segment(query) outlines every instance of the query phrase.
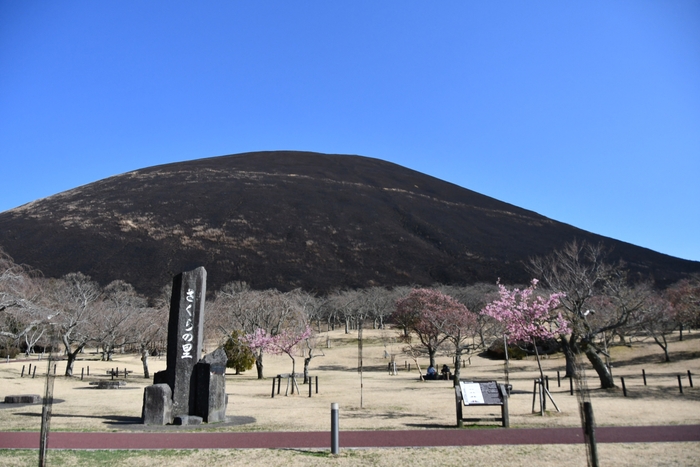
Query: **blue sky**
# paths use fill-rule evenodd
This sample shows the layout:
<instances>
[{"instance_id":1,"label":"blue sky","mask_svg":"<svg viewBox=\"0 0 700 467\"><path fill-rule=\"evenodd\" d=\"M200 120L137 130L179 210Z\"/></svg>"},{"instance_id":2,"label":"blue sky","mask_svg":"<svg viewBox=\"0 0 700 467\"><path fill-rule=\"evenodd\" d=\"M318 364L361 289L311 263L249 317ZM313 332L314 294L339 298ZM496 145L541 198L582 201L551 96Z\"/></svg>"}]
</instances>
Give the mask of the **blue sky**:
<instances>
[{"instance_id":1,"label":"blue sky","mask_svg":"<svg viewBox=\"0 0 700 467\"><path fill-rule=\"evenodd\" d=\"M0 0L0 211L117 174L157 164L251 151L286 149L362 155L391 161L590 231L687 259L700 261L700 1L440 1L224 1L81 1L61 2Z\"/></svg>"}]
</instances>

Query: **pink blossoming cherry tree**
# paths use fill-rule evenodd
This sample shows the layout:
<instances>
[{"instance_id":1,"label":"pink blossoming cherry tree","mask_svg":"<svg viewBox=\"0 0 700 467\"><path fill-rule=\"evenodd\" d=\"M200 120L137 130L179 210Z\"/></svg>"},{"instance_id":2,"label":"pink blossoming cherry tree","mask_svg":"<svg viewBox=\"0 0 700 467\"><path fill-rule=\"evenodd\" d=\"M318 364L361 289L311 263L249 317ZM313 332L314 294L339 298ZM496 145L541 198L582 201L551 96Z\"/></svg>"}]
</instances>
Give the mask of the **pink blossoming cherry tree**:
<instances>
[{"instance_id":1,"label":"pink blossoming cherry tree","mask_svg":"<svg viewBox=\"0 0 700 467\"><path fill-rule=\"evenodd\" d=\"M295 364L296 363L293 351L298 344L311 336L312 330L307 324L303 329L299 330L291 329L285 329L278 334L273 336L268 334L264 329L258 328L252 333L244 336L243 340L250 348L253 353L258 353L262 352L277 355L285 354L289 356L292 361L292 370L291 374L292 384L292 395L296 386L298 392L298 386L296 385Z\"/></svg>"},{"instance_id":2,"label":"pink blossoming cherry tree","mask_svg":"<svg viewBox=\"0 0 700 467\"><path fill-rule=\"evenodd\" d=\"M538 279L532 279L530 286L522 290L516 288L509 290L499 282L499 298L489 304L483 309L482 313L493 318L502 323L509 338L510 342L531 342L534 347L540 374L541 382L545 381L537 347L537 339L541 341L556 338L561 334L571 333L569 325L558 310L563 293L552 293L548 295L535 295ZM543 399L541 399L541 413L544 409Z\"/></svg>"}]
</instances>

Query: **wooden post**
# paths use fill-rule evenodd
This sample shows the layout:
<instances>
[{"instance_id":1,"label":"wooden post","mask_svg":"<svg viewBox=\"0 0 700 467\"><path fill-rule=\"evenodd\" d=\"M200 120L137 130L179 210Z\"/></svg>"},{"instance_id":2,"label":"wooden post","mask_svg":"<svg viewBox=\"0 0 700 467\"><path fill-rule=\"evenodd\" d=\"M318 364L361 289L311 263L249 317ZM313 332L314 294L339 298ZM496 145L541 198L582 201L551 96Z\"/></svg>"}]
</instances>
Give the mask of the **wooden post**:
<instances>
[{"instance_id":1,"label":"wooden post","mask_svg":"<svg viewBox=\"0 0 700 467\"><path fill-rule=\"evenodd\" d=\"M573 397L574 392L573 387L573 383L572 376L569 376L570 390L570 395L572 395Z\"/></svg>"},{"instance_id":2,"label":"wooden post","mask_svg":"<svg viewBox=\"0 0 700 467\"><path fill-rule=\"evenodd\" d=\"M90 376L90 368L91 367L87 366L87 376Z\"/></svg>"},{"instance_id":3,"label":"wooden post","mask_svg":"<svg viewBox=\"0 0 700 467\"><path fill-rule=\"evenodd\" d=\"M56 374L57 366L58 365L54 364L53 372L54 376Z\"/></svg>"},{"instance_id":4,"label":"wooden post","mask_svg":"<svg viewBox=\"0 0 700 467\"><path fill-rule=\"evenodd\" d=\"M457 427L462 429L463 425L462 400L461 389L459 385L454 386L455 394L456 405L456 409Z\"/></svg>"},{"instance_id":5,"label":"wooden post","mask_svg":"<svg viewBox=\"0 0 700 467\"><path fill-rule=\"evenodd\" d=\"M624 397L627 397L627 393L626 388L624 377L620 377L623 390L623 393Z\"/></svg>"},{"instance_id":6,"label":"wooden post","mask_svg":"<svg viewBox=\"0 0 700 467\"><path fill-rule=\"evenodd\" d=\"M315 376L315 391L317 395L318 393L318 376Z\"/></svg>"},{"instance_id":7,"label":"wooden post","mask_svg":"<svg viewBox=\"0 0 700 467\"><path fill-rule=\"evenodd\" d=\"M591 466L595 467L599 466L596 441L595 436L595 424L591 402L583 402L584 422L584 429L590 454Z\"/></svg>"},{"instance_id":8,"label":"wooden post","mask_svg":"<svg viewBox=\"0 0 700 467\"><path fill-rule=\"evenodd\" d=\"M502 428L509 428L509 421L508 398L508 393L505 385L499 385L503 403L501 407Z\"/></svg>"},{"instance_id":9,"label":"wooden post","mask_svg":"<svg viewBox=\"0 0 700 467\"><path fill-rule=\"evenodd\" d=\"M281 375L278 375L277 378L277 395L281 394L280 393L281 379Z\"/></svg>"},{"instance_id":10,"label":"wooden post","mask_svg":"<svg viewBox=\"0 0 700 467\"><path fill-rule=\"evenodd\" d=\"M31 374L32 372L32 364L30 363L29 365L28 374Z\"/></svg>"},{"instance_id":11,"label":"wooden post","mask_svg":"<svg viewBox=\"0 0 700 467\"><path fill-rule=\"evenodd\" d=\"M22 366L21 377L23 377L25 370L25 365Z\"/></svg>"},{"instance_id":12,"label":"wooden post","mask_svg":"<svg viewBox=\"0 0 700 467\"><path fill-rule=\"evenodd\" d=\"M81 368L81 381L83 380L84 376L84 368Z\"/></svg>"},{"instance_id":13,"label":"wooden post","mask_svg":"<svg viewBox=\"0 0 700 467\"><path fill-rule=\"evenodd\" d=\"M309 390L309 397L312 397L312 379L310 378L308 378Z\"/></svg>"},{"instance_id":14,"label":"wooden post","mask_svg":"<svg viewBox=\"0 0 700 467\"><path fill-rule=\"evenodd\" d=\"M561 387L560 375L560 371L557 371L557 379L558 387Z\"/></svg>"},{"instance_id":15,"label":"wooden post","mask_svg":"<svg viewBox=\"0 0 700 467\"><path fill-rule=\"evenodd\" d=\"M272 389L271 398L274 398L275 394L275 377L273 377L272 380Z\"/></svg>"},{"instance_id":16,"label":"wooden post","mask_svg":"<svg viewBox=\"0 0 700 467\"><path fill-rule=\"evenodd\" d=\"M693 385L692 378L690 370L687 370L687 372L689 383L689 385L692 389L693 387Z\"/></svg>"},{"instance_id":17,"label":"wooden post","mask_svg":"<svg viewBox=\"0 0 700 467\"><path fill-rule=\"evenodd\" d=\"M683 394L683 390L682 386L681 375L677 375L679 390L681 394Z\"/></svg>"},{"instance_id":18,"label":"wooden post","mask_svg":"<svg viewBox=\"0 0 700 467\"><path fill-rule=\"evenodd\" d=\"M647 381L646 374L644 369L642 369L642 373L644 386L646 386L647 385Z\"/></svg>"},{"instance_id":19,"label":"wooden post","mask_svg":"<svg viewBox=\"0 0 700 467\"><path fill-rule=\"evenodd\" d=\"M32 377L33 378L34 378L36 373L36 367L35 365L33 370Z\"/></svg>"}]
</instances>

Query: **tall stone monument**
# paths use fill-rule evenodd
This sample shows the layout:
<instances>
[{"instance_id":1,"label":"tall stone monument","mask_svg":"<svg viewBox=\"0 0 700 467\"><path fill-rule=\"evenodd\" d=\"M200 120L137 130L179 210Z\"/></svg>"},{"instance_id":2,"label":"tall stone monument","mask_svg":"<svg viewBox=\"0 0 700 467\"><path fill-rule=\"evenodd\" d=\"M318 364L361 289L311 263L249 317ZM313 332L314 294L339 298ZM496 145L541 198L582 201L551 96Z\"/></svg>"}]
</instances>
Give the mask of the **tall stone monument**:
<instances>
[{"instance_id":1,"label":"tall stone monument","mask_svg":"<svg viewBox=\"0 0 700 467\"><path fill-rule=\"evenodd\" d=\"M204 312L206 289L206 271L202 266L194 270L182 273L174 277L173 282L168 329L167 360L167 369L154 375L154 385L145 388L142 415L144 424L197 424L203 422L225 421L226 398L225 387L225 352L218 350L202 359Z\"/></svg>"},{"instance_id":2,"label":"tall stone monument","mask_svg":"<svg viewBox=\"0 0 700 467\"><path fill-rule=\"evenodd\" d=\"M202 356L204 312L206 289L206 271L202 266L192 271L184 272L174 277L173 282L168 329L167 362L165 381L172 389L173 409L173 416L188 415L194 411L194 391L189 390L194 387L193 380L194 367Z\"/></svg>"}]
</instances>

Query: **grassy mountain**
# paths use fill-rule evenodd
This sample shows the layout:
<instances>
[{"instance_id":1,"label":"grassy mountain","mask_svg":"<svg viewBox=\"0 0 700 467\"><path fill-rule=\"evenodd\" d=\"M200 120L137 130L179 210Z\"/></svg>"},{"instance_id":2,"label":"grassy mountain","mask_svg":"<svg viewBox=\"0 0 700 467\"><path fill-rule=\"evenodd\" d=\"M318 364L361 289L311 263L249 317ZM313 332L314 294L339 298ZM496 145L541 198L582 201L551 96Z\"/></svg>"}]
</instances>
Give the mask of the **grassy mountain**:
<instances>
[{"instance_id":1,"label":"grassy mountain","mask_svg":"<svg viewBox=\"0 0 700 467\"><path fill-rule=\"evenodd\" d=\"M524 267L529 257L546 254L575 238L610 245L614 258L623 258L633 270L666 285L691 272L700 272L700 263L683 260L615 240L602 237L392 163L364 157L283 151L239 154L150 167L105 179L0 213L0 245L19 262L30 264L52 277L79 270L104 284L119 277L131 283L139 290L152 296L177 273L202 265L207 268L210 291L232 280L246 281L254 287L286 290L298 287L321 292L336 288L412 284L495 282L498 277L509 283L523 283L530 279Z\"/></svg>"}]
</instances>

